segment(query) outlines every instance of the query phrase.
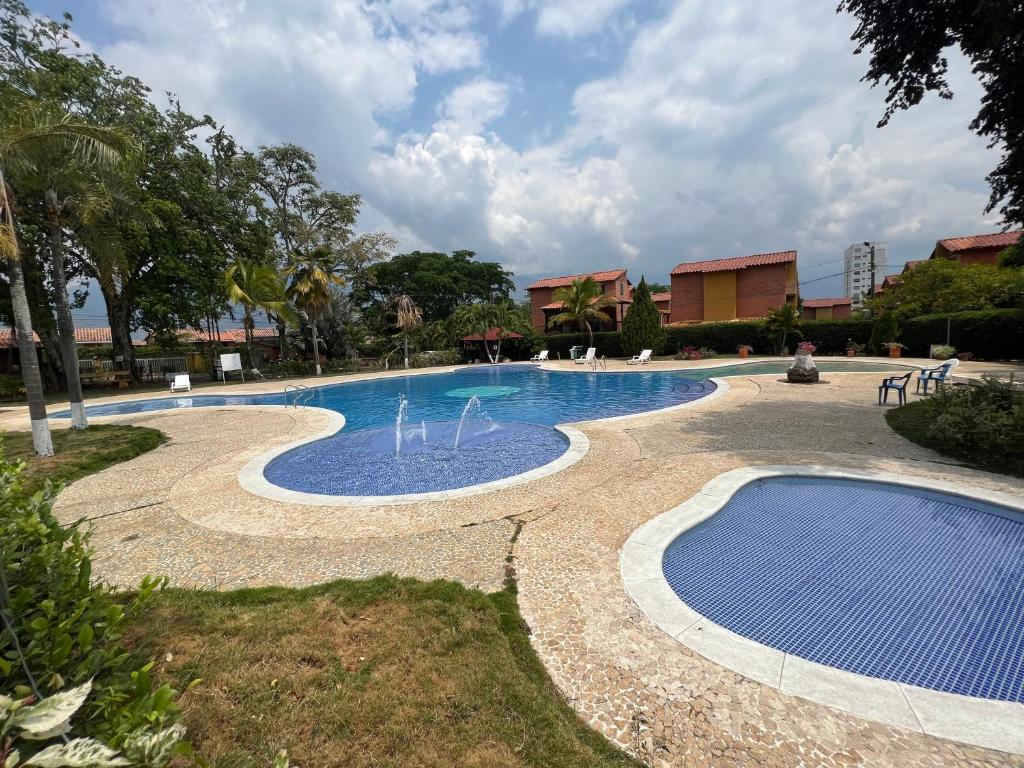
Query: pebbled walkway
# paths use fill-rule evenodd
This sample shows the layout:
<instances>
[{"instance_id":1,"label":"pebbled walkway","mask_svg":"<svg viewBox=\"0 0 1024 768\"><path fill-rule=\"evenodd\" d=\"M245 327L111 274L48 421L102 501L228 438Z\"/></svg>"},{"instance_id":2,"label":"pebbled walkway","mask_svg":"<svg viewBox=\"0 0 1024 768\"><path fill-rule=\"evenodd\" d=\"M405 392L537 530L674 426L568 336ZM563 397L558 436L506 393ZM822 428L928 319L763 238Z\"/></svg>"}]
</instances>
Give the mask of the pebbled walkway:
<instances>
[{"instance_id":1,"label":"pebbled walkway","mask_svg":"<svg viewBox=\"0 0 1024 768\"><path fill-rule=\"evenodd\" d=\"M153 452L77 482L61 493L55 510L63 521L89 517L97 550L95 573L117 585L132 586L146 573L164 574L176 585L215 588L273 584L299 586L341 577L357 578L387 572L422 578L452 578L485 590L500 589L510 551L517 574L520 604L536 649L560 689L586 722L645 761L657 766L1024 766L1024 757L979 749L892 728L778 692L704 659L660 631L632 604L619 579L618 551L640 524L689 498L707 481L726 470L757 464L821 464L857 468L898 469L922 476L965 481L1004 492L1024 494L1024 482L963 468L889 431L873 398L880 374L828 373L827 384L802 388L778 382L778 375L733 377L727 395L684 410L579 425L592 441L589 453L577 464L552 477L488 495L400 507L316 508L280 503L248 494L237 485L236 472L251 458L269 448L321 430L327 419L315 410L224 408L103 419L163 429L171 440ZM9 429L25 418L18 412L0 417ZM660 369L688 364L660 363Z\"/></svg>"}]
</instances>

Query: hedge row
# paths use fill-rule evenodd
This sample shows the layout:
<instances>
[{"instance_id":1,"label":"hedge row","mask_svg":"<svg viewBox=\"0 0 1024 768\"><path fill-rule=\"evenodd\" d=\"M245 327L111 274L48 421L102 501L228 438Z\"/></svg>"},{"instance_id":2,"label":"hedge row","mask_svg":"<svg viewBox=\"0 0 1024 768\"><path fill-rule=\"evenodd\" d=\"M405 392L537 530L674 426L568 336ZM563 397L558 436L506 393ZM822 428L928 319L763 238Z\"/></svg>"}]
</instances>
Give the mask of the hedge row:
<instances>
[{"instance_id":1,"label":"hedge row","mask_svg":"<svg viewBox=\"0 0 1024 768\"><path fill-rule=\"evenodd\" d=\"M946 320L950 318L950 342L959 352L969 352L982 359L1004 359L1024 357L1024 311L1015 308L918 317L904 321L900 341L908 347L907 355L927 356L931 344L946 343ZM667 328L667 340L663 350L654 350L656 354L673 355L686 346L711 348L721 354L735 353L739 345L746 344L752 346L756 355L774 354L772 335L761 321L736 321L672 327ZM802 336L786 341L792 351L798 340L812 341L818 348L818 354L844 354L848 339L867 346L870 338L873 321L861 319L805 320L799 325ZM571 345L587 346L587 335L580 333L568 334L552 334L543 338L552 358L568 358ZM623 357L619 332L600 332L593 335L598 356Z\"/></svg>"},{"instance_id":2,"label":"hedge row","mask_svg":"<svg viewBox=\"0 0 1024 768\"><path fill-rule=\"evenodd\" d=\"M958 352L968 352L979 358L992 360L1005 359L1019 359L1024 356L1024 309L996 309L990 310L920 316L904 322L900 341L907 346L908 355L926 357L931 344L946 344L948 322L949 342Z\"/></svg>"}]
</instances>

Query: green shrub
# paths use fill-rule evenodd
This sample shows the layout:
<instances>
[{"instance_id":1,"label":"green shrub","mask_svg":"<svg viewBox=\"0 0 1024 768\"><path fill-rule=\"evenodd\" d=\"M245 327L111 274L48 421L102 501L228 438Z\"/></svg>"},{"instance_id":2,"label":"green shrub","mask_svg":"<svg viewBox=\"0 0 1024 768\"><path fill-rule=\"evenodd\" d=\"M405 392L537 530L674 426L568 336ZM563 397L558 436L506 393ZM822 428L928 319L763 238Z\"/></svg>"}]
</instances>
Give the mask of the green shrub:
<instances>
[{"instance_id":1,"label":"green shrub","mask_svg":"<svg viewBox=\"0 0 1024 768\"><path fill-rule=\"evenodd\" d=\"M663 349L666 337L665 329L661 324L660 314L652 299L645 278L642 278L633 295L631 303L622 324L621 339L621 347L623 354L630 356L639 354L643 349L651 349L654 354L659 354Z\"/></svg>"},{"instance_id":2,"label":"green shrub","mask_svg":"<svg viewBox=\"0 0 1024 768\"><path fill-rule=\"evenodd\" d=\"M88 535L76 524L63 528L51 513L51 501L57 489L47 482L42 490L32 494L23 491L20 476L25 464L0 460L0 616L5 631L0 632L0 673L5 681L4 689L22 697L34 694L45 697L68 686L78 686L94 679L93 694L72 732L76 735L96 737L113 746L120 746L131 733L144 726L162 727L178 718L172 689L165 685L156 687L151 677L152 663L141 663L122 644L122 630L127 620L141 611L161 582L146 577L132 598L120 601L109 587L93 583Z\"/></svg>"},{"instance_id":3,"label":"green shrub","mask_svg":"<svg viewBox=\"0 0 1024 768\"><path fill-rule=\"evenodd\" d=\"M410 366L413 368L420 368L438 366L456 365L462 362L462 355L460 351L456 349L448 349L435 351L421 352L413 354L410 358Z\"/></svg>"},{"instance_id":4,"label":"green shrub","mask_svg":"<svg viewBox=\"0 0 1024 768\"><path fill-rule=\"evenodd\" d=\"M713 349L721 353L734 353L740 345L750 345L756 353L770 353L771 344L764 323L760 321L736 321L734 322L719 322L667 327L666 352L679 353L684 347L705 348Z\"/></svg>"},{"instance_id":5,"label":"green shrub","mask_svg":"<svg viewBox=\"0 0 1024 768\"><path fill-rule=\"evenodd\" d=\"M868 345L873 354L878 355L884 354L887 344L897 341L901 330L896 316L893 311L886 311L875 320L871 330L870 339Z\"/></svg>"},{"instance_id":6,"label":"green shrub","mask_svg":"<svg viewBox=\"0 0 1024 768\"><path fill-rule=\"evenodd\" d=\"M1024 432L1024 389L1005 382L987 378L982 383L968 386L940 386L934 394L924 401L931 423L927 433L931 443L944 453L964 459L972 463L1019 475L1024 475L1024 441L1020 440Z\"/></svg>"},{"instance_id":7,"label":"green shrub","mask_svg":"<svg viewBox=\"0 0 1024 768\"><path fill-rule=\"evenodd\" d=\"M902 339L913 356L927 357L931 344L946 344L948 324L950 345L977 358L988 359L1019 359L1024 357L1024 309L996 309L990 310L919 316L904 321Z\"/></svg>"},{"instance_id":8,"label":"green shrub","mask_svg":"<svg viewBox=\"0 0 1024 768\"><path fill-rule=\"evenodd\" d=\"M862 349L867 345L870 338L872 324L871 320L854 319L850 318L834 320L802 320L800 327L803 334L802 339L814 343L817 348L817 355L844 355L851 341Z\"/></svg>"}]
</instances>

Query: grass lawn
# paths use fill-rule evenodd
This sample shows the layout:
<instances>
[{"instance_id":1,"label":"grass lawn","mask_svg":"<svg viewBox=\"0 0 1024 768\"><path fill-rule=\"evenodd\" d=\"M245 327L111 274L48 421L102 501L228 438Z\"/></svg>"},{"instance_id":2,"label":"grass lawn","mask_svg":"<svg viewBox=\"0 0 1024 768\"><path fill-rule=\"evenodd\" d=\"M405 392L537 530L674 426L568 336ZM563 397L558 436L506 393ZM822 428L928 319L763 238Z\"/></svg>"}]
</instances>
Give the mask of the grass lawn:
<instances>
[{"instance_id":1,"label":"grass lawn","mask_svg":"<svg viewBox=\"0 0 1024 768\"><path fill-rule=\"evenodd\" d=\"M2 437L4 454L10 459L25 459L28 463L22 476L25 490L33 491L41 487L45 479L66 484L117 463L128 460L155 448L166 440L165 435L157 429L120 425L94 425L85 430L60 429L51 431L56 455L40 459L33 454L31 432L5 432Z\"/></svg>"},{"instance_id":2,"label":"grass lawn","mask_svg":"<svg viewBox=\"0 0 1024 768\"><path fill-rule=\"evenodd\" d=\"M639 766L580 721L559 694L531 648L512 587L491 596L453 583L380 577L367 581L340 581L301 590L269 588L222 593L179 590L164 590L153 609L125 635L144 655L158 659L157 676L180 690L198 677L202 682L181 695L180 702L193 746L219 768L269 766L278 749L287 749L293 764L307 768L322 766L408 767L425 766L598 768L608 766Z\"/></svg>"},{"instance_id":3,"label":"grass lawn","mask_svg":"<svg viewBox=\"0 0 1024 768\"><path fill-rule=\"evenodd\" d=\"M902 436L915 443L938 450L933 442L928 439L927 433L931 423L931 417L926 402L918 401L893 409L887 410L885 414L886 421L891 428Z\"/></svg>"}]
</instances>

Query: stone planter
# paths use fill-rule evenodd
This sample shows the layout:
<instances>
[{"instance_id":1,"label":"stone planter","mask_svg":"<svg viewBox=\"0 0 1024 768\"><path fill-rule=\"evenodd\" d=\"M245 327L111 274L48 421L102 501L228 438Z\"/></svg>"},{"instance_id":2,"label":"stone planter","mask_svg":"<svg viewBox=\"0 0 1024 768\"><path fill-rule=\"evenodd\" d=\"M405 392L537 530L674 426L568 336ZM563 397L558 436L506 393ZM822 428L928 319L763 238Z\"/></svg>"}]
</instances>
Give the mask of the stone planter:
<instances>
[{"instance_id":1,"label":"stone planter","mask_svg":"<svg viewBox=\"0 0 1024 768\"><path fill-rule=\"evenodd\" d=\"M792 365L787 371L787 381L791 383L805 384L816 383L819 381L819 372L810 354L797 354Z\"/></svg>"},{"instance_id":2,"label":"stone planter","mask_svg":"<svg viewBox=\"0 0 1024 768\"><path fill-rule=\"evenodd\" d=\"M900 358L902 350L900 347L889 347L889 356L892 358Z\"/></svg>"},{"instance_id":3,"label":"stone planter","mask_svg":"<svg viewBox=\"0 0 1024 768\"><path fill-rule=\"evenodd\" d=\"M747 359L749 355L749 351L747 349L741 348L739 351L739 355L740 359Z\"/></svg>"}]
</instances>

